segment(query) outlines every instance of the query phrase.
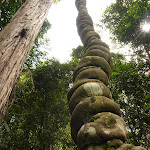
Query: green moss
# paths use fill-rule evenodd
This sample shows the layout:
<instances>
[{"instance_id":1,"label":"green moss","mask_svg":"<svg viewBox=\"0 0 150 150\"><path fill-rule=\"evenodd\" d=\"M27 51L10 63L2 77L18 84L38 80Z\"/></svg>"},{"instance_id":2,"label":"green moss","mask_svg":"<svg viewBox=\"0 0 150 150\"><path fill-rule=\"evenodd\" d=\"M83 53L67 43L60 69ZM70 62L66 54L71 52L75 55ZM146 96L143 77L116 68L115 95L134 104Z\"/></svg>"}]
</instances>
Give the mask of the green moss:
<instances>
[{"instance_id":1,"label":"green moss","mask_svg":"<svg viewBox=\"0 0 150 150\"><path fill-rule=\"evenodd\" d=\"M118 148L119 147L123 144L123 141L119 139L113 139L108 141L107 140L107 145L110 147Z\"/></svg>"},{"instance_id":2,"label":"green moss","mask_svg":"<svg viewBox=\"0 0 150 150\"><path fill-rule=\"evenodd\" d=\"M105 150L116 150L116 148L112 147L107 147L107 149Z\"/></svg>"},{"instance_id":3,"label":"green moss","mask_svg":"<svg viewBox=\"0 0 150 150\"><path fill-rule=\"evenodd\" d=\"M101 82L99 80L95 79L85 79L81 80L78 80L78 82L74 83L72 87L68 92L67 98L69 102L70 100L70 99L75 90L80 86L85 83L90 82Z\"/></svg>"},{"instance_id":4,"label":"green moss","mask_svg":"<svg viewBox=\"0 0 150 150\"><path fill-rule=\"evenodd\" d=\"M103 58L98 56L87 56L82 59L74 70L74 76L76 76L77 72L84 67L90 66L94 66L99 67L107 74L108 78L110 77L112 71L110 66L107 61Z\"/></svg>"},{"instance_id":5,"label":"green moss","mask_svg":"<svg viewBox=\"0 0 150 150\"><path fill-rule=\"evenodd\" d=\"M121 145L118 149L117 147L117 150L132 150L130 149L134 146L131 144L125 144Z\"/></svg>"},{"instance_id":6,"label":"green moss","mask_svg":"<svg viewBox=\"0 0 150 150\"><path fill-rule=\"evenodd\" d=\"M77 74L74 74L74 78L72 79L75 79L74 82L78 82L79 80L88 79L96 79L103 82L107 87L108 83L108 78L105 72L101 69L98 67L91 66L87 67L81 68L82 69L78 71Z\"/></svg>"},{"instance_id":7,"label":"green moss","mask_svg":"<svg viewBox=\"0 0 150 150\"><path fill-rule=\"evenodd\" d=\"M106 145L104 144L100 144L102 145L93 145L87 146L87 148L82 149L84 150L106 150Z\"/></svg>"},{"instance_id":8,"label":"green moss","mask_svg":"<svg viewBox=\"0 0 150 150\"><path fill-rule=\"evenodd\" d=\"M73 139L76 139L77 133L83 124L89 123L90 122L94 122L94 121L99 119L100 116L101 115L96 113L105 112L103 111L107 112L106 115L108 114L108 111L110 111L116 114L121 115L119 106L112 100L103 96L94 96L96 97L91 97L87 98L81 103L78 104L75 108L72 114L71 123ZM102 113L103 115L106 113ZM110 125L112 123L111 121ZM98 115L95 115L96 114Z\"/></svg>"},{"instance_id":9,"label":"green moss","mask_svg":"<svg viewBox=\"0 0 150 150\"><path fill-rule=\"evenodd\" d=\"M85 22L85 24L87 20L89 22L90 21L93 25L93 22L90 16L88 15L83 14L79 14L76 21L76 22L78 26L82 21L82 23Z\"/></svg>"},{"instance_id":10,"label":"green moss","mask_svg":"<svg viewBox=\"0 0 150 150\"><path fill-rule=\"evenodd\" d=\"M79 10L80 6L82 5L86 6L86 0L79 0L81 1L77 0L75 2L75 3L78 10Z\"/></svg>"},{"instance_id":11,"label":"green moss","mask_svg":"<svg viewBox=\"0 0 150 150\"><path fill-rule=\"evenodd\" d=\"M100 45L104 47L109 49L109 46L105 43L98 39L94 39L96 40L92 40L89 44L88 42L88 45L84 48L87 49L92 46L95 45Z\"/></svg>"},{"instance_id":12,"label":"green moss","mask_svg":"<svg viewBox=\"0 0 150 150\"><path fill-rule=\"evenodd\" d=\"M91 40L96 38L99 39L100 39L100 38L99 34L94 31L90 31L86 33L83 39L83 43L85 47Z\"/></svg>"},{"instance_id":13,"label":"green moss","mask_svg":"<svg viewBox=\"0 0 150 150\"><path fill-rule=\"evenodd\" d=\"M83 39L86 33L90 31L94 31L94 28L90 26L86 26L79 34L81 38L82 39Z\"/></svg>"},{"instance_id":14,"label":"green moss","mask_svg":"<svg viewBox=\"0 0 150 150\"><path fill-rule=\"evenodd\" d=\"M108 62L112 69L113 65L113 63L111 57L111 55L99 49L93 49L88 51L84 54L83 58L84 57L89 56L98 56L103 58Z\"/></svg>"},{"instance_id":15,"label":"green moss","mask_svg":"<svg viewBox=\"0 0 150 150\"><path fill-rule=\"evenodd\" d=\"M131 148L131 150L147 150L143 147L139 146L134 146L136 147Z\"/></svg>"},{"instance_id":16,"label":"green moss","mask_svg":"<svg viewBox=\"0 0 150 150\"><path fill-rule=\"evenodd\" d=\"M85 47L85 51L93 50L94 49L98 49L103 51L109 54L110 55L111 55L110 52L111 51L107 48L101 45L92 45L90 46L86 48Z\"/></svg>"},{"instance_id":17,"label":"green moss","mask_svg":"<svg viewBox=\"0 0 150 150\"><path fill-rule=\"evenodd\" d=\"M105 150L117 150L113 147L109 147Z\"/></svg>"}]
</instances>

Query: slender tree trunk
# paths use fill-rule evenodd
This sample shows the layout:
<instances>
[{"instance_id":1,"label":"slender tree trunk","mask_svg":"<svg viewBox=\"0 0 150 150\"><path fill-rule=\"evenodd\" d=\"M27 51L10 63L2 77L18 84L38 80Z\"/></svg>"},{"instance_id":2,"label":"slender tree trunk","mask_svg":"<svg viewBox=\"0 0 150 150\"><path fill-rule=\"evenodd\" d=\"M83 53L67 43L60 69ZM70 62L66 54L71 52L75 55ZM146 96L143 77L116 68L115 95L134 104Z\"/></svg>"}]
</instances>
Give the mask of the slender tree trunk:
<instances>
[{"instance_id":1,"label":"slender tree trunk","mask_svg":"<svg viewBox=\"0 0 150 150\"><path fill-rule=\"evenodd\" d=\"M150 62L150 53L149 46L145 45L144 44L145 51L148 57L148 58Z\"/></svg>"},{"instance_id":2,"label":"slender tree trunk","mask_svg":"<svg viewBox=\"0 0 150 150\"><path fill-rule=\"evenodd\" d=\"M24 64L31 49L35 39L39 32L48 12L48 10L51 5L53 1L54 0L27 0L21 7L14 16L11 20L6 26L0 33L0 120L1 120L6 110L9 97L12 90L17 81L22 70Z\"/></svg>"},{"instance_id":3,"label":"slender tree trunk","mask_svg":"<svg viewBox=\"0 0 150 150\"><path fill-rule=\"evenodd\" d=\"M50 150L52 150L52 147L54 146L50 145Z\"/></svg>"}]
</instances>

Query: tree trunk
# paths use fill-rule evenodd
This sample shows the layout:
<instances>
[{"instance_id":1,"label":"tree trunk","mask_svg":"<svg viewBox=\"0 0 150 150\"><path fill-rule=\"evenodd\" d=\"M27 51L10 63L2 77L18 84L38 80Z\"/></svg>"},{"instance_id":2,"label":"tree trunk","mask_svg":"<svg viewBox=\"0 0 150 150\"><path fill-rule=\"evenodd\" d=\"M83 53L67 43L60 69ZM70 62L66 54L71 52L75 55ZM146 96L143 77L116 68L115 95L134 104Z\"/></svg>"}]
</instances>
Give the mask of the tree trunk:
<instances>
[{"instance_id":1,"label":"tree trunk","mask_svg":"<svg viewBox=\"0 0 150 150\"><path fill-rule=\"evenodd\" d=\"M21 7L14 16L11 20L6 26L0 33L0 120L1 120L6 110L10 94L15 84L16 84L25 62L34 42L35 39L39 32L48 12L48 10L51 5L53 1L54 0L27 0Z\"/></svg>"},{"instance_id":2,"label":"tree trunk","mask_svg":"<svg viewBox=\"0 0 150 150\"><path fill-rule=\"evenodd\" d=\"M150 62L150 57L149 46L145 45L144 44L144 48Z\"/></svg>"},{"instance_id":3,"label":"tree trunk","mask_svg":"<svg viewBox=\"0 0 150 150\"><path fill-rule=\"evenodd\" d=\"M50 145L50 150L52 150L52 145Z\"/></svg>"}]
</instances>

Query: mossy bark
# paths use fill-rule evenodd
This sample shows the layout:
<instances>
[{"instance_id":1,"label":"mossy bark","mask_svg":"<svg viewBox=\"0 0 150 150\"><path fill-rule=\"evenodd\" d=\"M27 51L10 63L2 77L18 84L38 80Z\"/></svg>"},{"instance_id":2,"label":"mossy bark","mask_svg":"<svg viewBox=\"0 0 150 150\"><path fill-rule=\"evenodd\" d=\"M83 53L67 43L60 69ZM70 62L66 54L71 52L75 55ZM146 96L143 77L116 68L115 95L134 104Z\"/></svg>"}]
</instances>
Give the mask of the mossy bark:
<instances>
[{"instance_id":1,"label":"mossy bark","mask_svg":"<svg viewBox=\"0 0 150 150\"><path fill-rule=\"evenodd\" d=\"M109 78L111 74L111 70L113 66L111 57L109 47L106 43L102 41L99 35L95 31L93 26L93 22L91 18L88 13L86 6L86 0L76 0L75 4L79 13L77 19L77 23L78 33L84 46L84 50L85 54L77 66L74 70L73 75L73 87L69 90L68 95L68 99L69 103L70 111L72 115L71 120L71 129L72 137L75 142L80 150L105 150L110 149L125 150L129 149L134 150L145 149L140 147L135 147L130 144L125 144L126 140L127 140L126 136L127 132L125 123L121 116L120 108L112 99L111 93L107 87Z\"/></svg>"}]
</instances>

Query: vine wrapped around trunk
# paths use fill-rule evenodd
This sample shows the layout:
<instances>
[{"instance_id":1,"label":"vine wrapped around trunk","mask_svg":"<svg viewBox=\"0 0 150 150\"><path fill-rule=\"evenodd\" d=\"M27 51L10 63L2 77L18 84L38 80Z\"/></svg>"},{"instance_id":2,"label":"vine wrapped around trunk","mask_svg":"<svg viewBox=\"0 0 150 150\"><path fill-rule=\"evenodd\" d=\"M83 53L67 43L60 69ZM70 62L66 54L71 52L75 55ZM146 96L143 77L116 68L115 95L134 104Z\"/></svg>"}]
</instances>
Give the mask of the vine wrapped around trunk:
<instances>
[{"instance_id":1,"label":"vine wrapped around trunk","mask_svg":"<svg viewBox=\"0 0 150 150\"><path fill-rule=\"evenodd\" d=\"M76 21L79 35L84 46L85 53L83 57L77 66L74 70L73 77L73 87L69 90L68 94L69 108L72 115L71 120L71 131L72 137L74 141L77 145L80 150L104 150L110 148L110 149L125 150L129 149L134 150L143 150L145 149L137 145L136 147L131 144L124 144L127 140L126 135L127 134L126 125L124 121L121 117L121 112L119 107L117 103L115 103L110 92L108 88L108 81L111 74L111 70L113 65L112 60L110 53L109 46L101 40L99 34L95 32L93 25L93 21L89 15L86 6L86 0L76 0L75 4L79 13Z\"/></svg>"}]
</instances>

